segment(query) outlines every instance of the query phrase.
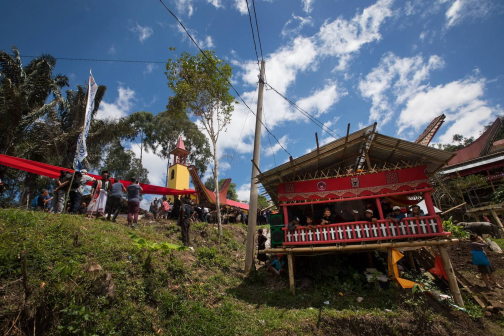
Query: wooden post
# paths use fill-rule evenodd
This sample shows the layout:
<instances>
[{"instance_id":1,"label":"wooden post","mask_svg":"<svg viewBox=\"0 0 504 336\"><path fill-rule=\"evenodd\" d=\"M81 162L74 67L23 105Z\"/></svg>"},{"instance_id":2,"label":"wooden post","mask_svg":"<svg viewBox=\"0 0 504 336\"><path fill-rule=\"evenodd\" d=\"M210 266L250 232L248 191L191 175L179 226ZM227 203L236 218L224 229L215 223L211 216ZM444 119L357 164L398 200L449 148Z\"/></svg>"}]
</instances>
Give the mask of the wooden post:
<instances>
[{"instance_id":1,"label":"wooden post","mask_svg":"<svg viewBox=\"0 0 504 336\"><path fill-rule=\"evenodd\" d=\"M380 198L376 198L376 204L380 217L379 219L382 220L386 219L384 217L384 216L381 204Z\"/></svg>"},{"instance_id":2,"label":"wooden post","mask_svg":"<svg viewBox=\"0 0 504 336\"><path fill-rule=\"evenodd\" d=\"M293 294L295 294L294 272L293 263L293 257L291 253L288 253L288 264L289 280L290 288Z\"/></svg>"},{"instance_id":3,"label":"wooden post","mask_svg":"<svg viewBox=\"0 0 504 336\"><path fill-rule=\"evenodd\" d=\"M430 192L424 192L423 194L425 203L428 211L429 216L434 216L436 215Z\"/></svg>"},{"instance_id":4,"label":"wooden post","mask_svg":"<svg viewBox=\"0 0 504 336\"><path fill-rule=\"evenodd\" d=\"M438 246L443 264L448 279L449 287L454 299L455 303L461 307L464 307L464 303L461 294L453 268L445 245Z\"/></svg>"},{"instance_id":5,"label":"wooden post","mask_svg":"<svg viewBox=\"0 0 504 336\"><path fill-rule=\"evenodd\" d=\"M501 229L504 229L504 227L497 214L495 210L491 210L491 213L495 220L497 222Z\"/></svg>"},{"instance_id":6,"label":"wooden post","mask_svg":"<svg viewBox=\"0 0 504 336\"><path fill-rule=\"evenodd\" d=\"M286 206L283 206L283 211L284 223L287 228L289 222L288 215L288 211Z\"/></svg>"},{"instance_id":7,"label":"wooden post","mask_svg":"<svg viewBox=\"0 0 504 336\"><path fill-rule=\"evenodd\" d=\"M407 256L408 260L411 270L413 270L417 271L416 266L414 259L413 252L411 251L406 251Z\"/></svg>"}]
</instances>

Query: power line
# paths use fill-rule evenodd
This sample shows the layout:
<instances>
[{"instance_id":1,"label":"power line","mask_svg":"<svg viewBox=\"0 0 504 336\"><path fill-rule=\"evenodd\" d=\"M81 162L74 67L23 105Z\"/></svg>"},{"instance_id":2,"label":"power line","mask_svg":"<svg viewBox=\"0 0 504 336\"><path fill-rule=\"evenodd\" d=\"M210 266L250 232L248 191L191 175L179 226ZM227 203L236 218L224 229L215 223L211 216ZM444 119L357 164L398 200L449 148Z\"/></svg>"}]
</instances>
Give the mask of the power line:
<instances>
[{"instance_id":1,"label":"power line","mask_svg":"<svg viewBox=\"0 0 504 336\"><path fill-rule=\"evenodd\" d=\"M255 0L252 0L254 12L256 26L258 37L261 54L261 60L264 60L263 56L262 45L260 37L259 29L258 24L255 5ZM248 6L248 1L247 4ZM249 14L250 16L250 11Z\"/></svg>"},{"instance_id":2,"label":"power line","mask_svg":"<svg viewBox=\"0 0 504 336\"><path fill-rule=\"evenodd\" d=\"M149 61L129 60L117 60L97 59L73 58L63 57L62 57L53 57L57 60L61 60L80 61L101 62L114 62L131 63L135 63L156 64L166 64L166 61L163 62L159 61ZM37 58L41 56L38 56L23 55L19 57L28 58Z\"/></svg>"},{"instance_id":3,"label":"power line","mask_svg":"<svg viewBox=\"0 0 504 336\"><path fill-rule=\"evenodd\" d=\"M201 53L214 67L221 76L225 77L219 69L200 47L191 35L186 28L178 18L165 4L163 0L159 0L165 8L177 21L179 23L195 46L198 48ZM234 91L243 103L250 111L253 115L257 117L253 111L244 100L233 85L232 85L230 81L226 79L226 81L228 84ZM264 124L260 119L260 123L264 126L266 130L277 142L284 151L290 156L292 156L282 145L278 139Z\"/></svg>"},{"instance_id":4,"label":"power line","mask_svg":"<svg viewBox=\"0 0 504 336\"><path fill-rule=\"evenodd\" d=\"M324 123L317 119L312 115L300 107L291 100L282 94L268 83L265 83L265 85L275 92L289 103L319 127L326 132L336 139L340 138L342 137L333 130L324 125Z\"/></svg>"},{"instance_id":5,"label":"power line","mask_svg":"<svg viewBox=\"0 0 504 336\"><path fill-rule=\"evenodd\" d=\"M254 28L253 27L251 14L250 12L248 0L244 0L246 1L248 13L249 19L252 35L254 46L258 67L260 63L259 61L257 49L255 38ZM262 56L262 53L261 54Z\"/></svg>"},{"instance_id":6,"label":"power line","mask_svg":"<svg viewBox=\"0 0 504 336\"><path fill-rule=\"evenodd\" d=\"M237 143L233 152L232 158L234 158L234 156L236 153L238 147L240 143L242 136L246 123L246 122L248 118L249 113L250 115L250 111L248 111L244 122L240 133L239 139ZM255 99L255 94L253 99L254 101ZM254 91L257 93L258 91L259 90Z\"/></svg>"}]
</instances>

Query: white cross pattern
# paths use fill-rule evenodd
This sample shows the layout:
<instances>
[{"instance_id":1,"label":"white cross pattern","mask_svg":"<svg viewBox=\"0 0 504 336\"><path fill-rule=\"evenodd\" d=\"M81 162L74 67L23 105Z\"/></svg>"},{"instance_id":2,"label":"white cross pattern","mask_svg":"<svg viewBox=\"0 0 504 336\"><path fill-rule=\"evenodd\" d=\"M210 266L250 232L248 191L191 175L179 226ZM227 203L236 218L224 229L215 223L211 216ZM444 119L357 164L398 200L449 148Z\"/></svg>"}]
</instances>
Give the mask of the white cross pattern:
<instances>
[{"instance_id":1,"label":"white cross pattern","mask_svg":"<svg viewBox=\"0 0 504 336\"><path fill-rule=\"evenodd\" d=\"M368 238L370 237L369 230L370 232L369 226L370 225L366 224L364 225L365 237Z\"/></svg>"},{"instance_id":2,"label":"white cross pattern","mask_svg":"<svg viewBox=\"0 0 504 336\"><path fill-rule=\"evenodd\" d=\"M350 226L347 226L346 229L347 235L347 239L349 239L353 238L352 235L352 231Z\"/></svg>"},{"instance_id":3,"label":"white cross pattern","mask_svg":"<svg viewBox=\"0 0 504 336\"><path fill-rule=\"evenodd\" d=\"M295 242L298 242L298 237L299 235L297 231L296 230L294 234Z\"/></svg>"},{"instance_id":4,"label":"white cross pattern","mask_svg":"<svg viewBox=\"0 0 504 336\"><path fill-rule=\"evenodd\" d=\"M437 225L436 221L432 220L431 219L430 224L432 231L432 233L436 233L437 231L436 229Z\"/></svg>"},{"instance_id":5,"label":"white cross pattern","mask_svg":"<svg viewBox=\"0 0 504 336\"><path fill-rule=\"evenodd\" d=\"M416 229L415 223L412 219L409 223L409 226L411 230L412 234L416 234L415 228Z\"/></svg>"},{"instance_id":6,"label":"white cross pattern","mask_svg":"<svg viewBox=\"0 0 504 336\"><path fill-rule=\"evenodd\" d=\"M396 236L396 230L395 223L391 222L389 225L390 228L392 233L392 236Z\"/></svg>"},{"instance_id":7,"label":"white cross pattern","mask_svg":"<svg viewBox=\"0 0 504 336\"><path fill-rule=\"evenodd\" d=\"M383 223L382 222L380 229L381 227L382 232L382 236L384 237L387 236L386 227L387 226Z\"/></svg>"},{"instance_id":8,"label":"white cross pattern","mask_svg":"<svg viewBox=\"0 0 504 336\"><path fill-rule=\"evenodd\" d=\"M316 233L315 234L317 238L317 240L320 240L320 229L318 229L320 228L316 229Z\"/></svg>"},{"instance_id":9,"label":"white cross pattern","mask_svg":"<svg viewBox=\"0 0 504 336\"><path fill-rule=\"evenodd\" d=\"M361 236L361 232L362 230L359 225L356 225L355 230L357 234L357 238L362 238Z\"/></svg>"},{"instance_id":10,"label":"white cross pattern","mask_svg":"<svg viewBox=\"0 0 504 336\"><path fill-rule=\"evenodd\" d=\"M309 239L311 241L313 241L313 233L311 229L308 233Z\"/></svg>"},{"instance_id":11,"label":"white cross pattern","mask_svg":"<svg viewBox=\"0 0 504 336\"><path fill-rule=\"evenodd\" d=\"M405 223L401 221L399 226L401 230L403 235L406 235L406 229L405 231L406 225L404 224Z\"/></svg>"},{"instance_id":12,"label":"white cross pattern","mask_svg":"<svg viewBox=\"0 0 504 336\"><path fill-rule=\"evenodd\" d=\"M372 225L372 230L374 234L374 237L377 237L378 236L377 231L378 231L377 229L377 225L375 224Z\"/></svg>"},{"instance_id":13,"label":"white cross pattern","mask_svg":"<svg viewBox=\"0 0 504 336\"><path fill-rule=\"evenodd\" d=\"M332 228L331 226L330 231L331 240L335 240L336 239L335 234L335 230L333 226Z\"/></svg>"},{"instance_id":14,"label":"white cross pattern","mask_svg":"<svg viewBox=\"0 0 504 336\"><path fill-rule=\"evenodd\" d=\"M324 240L328 240L328 238L327 233L328 233L326 228L323 228L323 236Z\"/></svg>"},{"instance_id":15,"label":"white cross pattern","mask_svg":"<svg viewBox=\"0 0 504 336\"><path fill-rule=\"evenodd\" d=\"M302 241L306 241L305 237L306 235L305 230L302 230L300 236L301 234L301 239Z\"/></svg>"},{"instance_id":16,"label":"white cross pattern","mask_svg":"<svg viewBox=\"0 0 504 336\"><path fill-rule=\"evenodd\" d=\"M337 229L339 235L339 239L343 239L343 230L341 226Z\"/></svg>"},{"instance_id":17,"label":"white cross pattern","mask_svg":"<svg viewBox=\"0 0 504 336\"><path fill-rule=\"evenodd\" d=\"M420 223L421 228L423 233L425 234L426 232L426 226L427 226L425 222L423 221L425 220L421 220Z\"/></svg>"},{"instance_id":18,"label":"white cross pattern","mask_svg":"<svg viewBox=\"0 0 504 336\"><path fill-rule=\"evenodd\" d=\"M287 235L287 241L290 242L292 241L292 236L291 232L288 232Z\"/></svg>"}]
</instances>

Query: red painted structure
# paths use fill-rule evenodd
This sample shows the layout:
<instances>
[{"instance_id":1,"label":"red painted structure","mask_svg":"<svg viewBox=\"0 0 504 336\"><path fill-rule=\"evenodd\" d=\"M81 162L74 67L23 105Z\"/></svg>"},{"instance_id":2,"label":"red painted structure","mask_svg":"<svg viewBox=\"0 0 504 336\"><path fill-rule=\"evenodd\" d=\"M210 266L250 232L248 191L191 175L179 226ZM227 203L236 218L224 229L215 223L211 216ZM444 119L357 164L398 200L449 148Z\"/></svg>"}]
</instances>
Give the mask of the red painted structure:
<instances>
[{"instance_id":1,"label":"red painted structure","mask_svg":"<svg viewBox=\"0 0 504 336\"><path fill-rule=\"evenodd\" d=\"M63 170L73 173L73 170L30 160L0 154L0 165L2 165L32 173L56 179L60 176L60 171ZM197 191L191 189L181 190L174 189L140 183L143 189L143 194L164 195L182 195L195 194ZM101 175L88 174L96 179L101 179ZM121 181L126 188L131 182L129 181ZM92 185L92 182L88 182L87 185Z\"/></svg>"},{"instance_id":2,"label":"red painted structure","mask_svg":"<svg viewBox=\"0 0 504 336\"><path fill-rule=\"evenodd\" d=\"M280 184L278 190L278 199L283 210L285 226L285 240L284 245L313 245L326 244L409 239L441 237L451 235L444 231L440 218L436 216L430 192L432 191L426 171L426 166L417 167L350 176L316 180L309 180L285 183ZM360 221L356 222L334 223L327 225L317 225L314 230L299 226L294 232L287 231L288 219L288 207L292 207L313 204L325 204L337 202L352 201L363 199L376 199L376 204L380 218L375 223ZM380 198L403 195L417 195L422 194L428 210L428 215L418 218L405 218L397 223L384 218Z\"/></svg>"}]
</instances>

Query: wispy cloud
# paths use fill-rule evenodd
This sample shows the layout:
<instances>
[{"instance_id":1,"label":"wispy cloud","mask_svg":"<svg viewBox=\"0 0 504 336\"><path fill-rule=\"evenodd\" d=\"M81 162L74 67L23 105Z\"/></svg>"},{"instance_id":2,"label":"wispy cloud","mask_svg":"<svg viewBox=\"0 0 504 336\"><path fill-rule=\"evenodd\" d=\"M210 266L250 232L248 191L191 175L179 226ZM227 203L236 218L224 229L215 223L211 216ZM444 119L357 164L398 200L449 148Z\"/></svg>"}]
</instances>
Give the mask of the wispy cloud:
<instances>
[{"instance_id":1,"label":"wispy cloud","mask_svg":"<svg viewBox=\"0 0 504 336\"><path fill-rule=\"evenodd\" d=\"M115 54L116 52L115 46L114 45L110 45L112 46L108 49L107 53L111 55Z\"/></svg>"},{"instance_id":2,"label":"wispy cloud","mask_svg":"<svg viewBox=\"0 0 504 336\"><path fill-rule=\"evenodd\" d=\"M449 7L446 12L446 27L449 28L454 26L458 24L467 18L473 18L484 17L490 13L493 7L493 3L488 0L456 0L451 2Z\"/></svg>"},{"instance_id":3,"label":"wispy cloud","mask_svg":"<svg viewBox=\"0 0 504 336\"><path fill-rule=\"evenodd\" d=\"M143 72L143 74L149 74L153 72L153 70L157 68L157 65L152 63L148 63L146 66L146 68Z\"/></svg>"},{"instance_id":4,"label":"wispy cloud","mask_svg":"<svg viewBox=\"0 0 504 336\"><path fill-rule=\"evenodd\" d=\"M121 83L118 89L118 96L114 103L108 103L104 101L101 102L100 107L96 115L96 119L116 119L121 118L127 116L132 109L134 105L134 101L136 100L135 91L130 89L129 87L124 87Z\"/></svg>"},{"instance_id":5,"label":"wispy cloud","mask_svg":"<svg viewBox=\"0 0 504 336\"><path fill-rule=\"evenodd\" d=\"M310 13L312 10L313 2L314 4L315 0L300 0L302 1L303 9L306 13Z\"/></svg>"},{"instance_id":6,"label":"wispy cloud","mask_svg":"<svg viewBox=\"0 0 504 336\"><path fill-rule=\"evenodd\" d=\"M137 22L135 26L130 28L130 32L131 31L137 34L140 42L142 43L147 39L153 34L153 30L152 28L147 26L143 27L142 28Z\"/></svg>"}]
</instances>

